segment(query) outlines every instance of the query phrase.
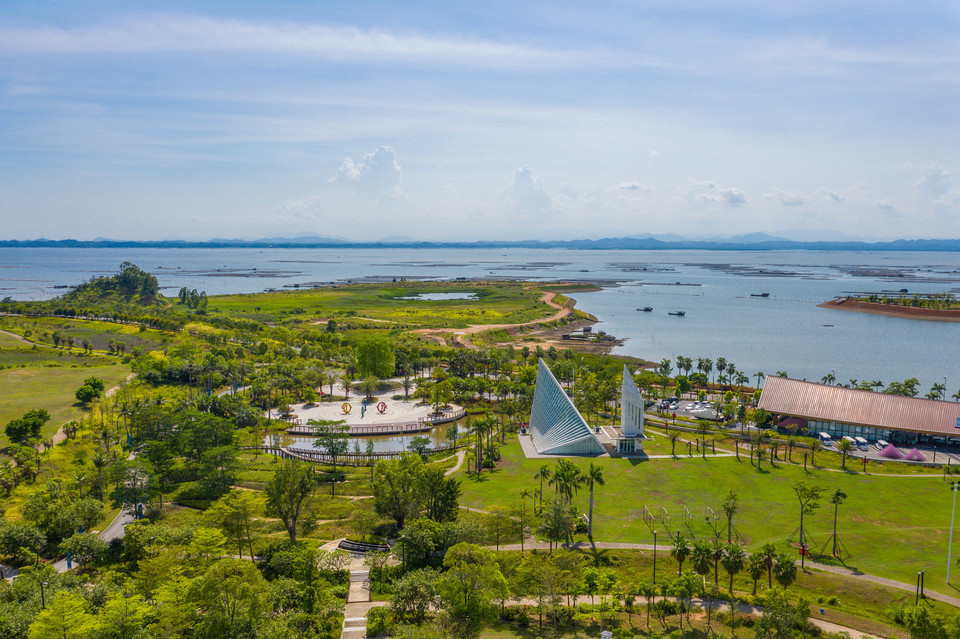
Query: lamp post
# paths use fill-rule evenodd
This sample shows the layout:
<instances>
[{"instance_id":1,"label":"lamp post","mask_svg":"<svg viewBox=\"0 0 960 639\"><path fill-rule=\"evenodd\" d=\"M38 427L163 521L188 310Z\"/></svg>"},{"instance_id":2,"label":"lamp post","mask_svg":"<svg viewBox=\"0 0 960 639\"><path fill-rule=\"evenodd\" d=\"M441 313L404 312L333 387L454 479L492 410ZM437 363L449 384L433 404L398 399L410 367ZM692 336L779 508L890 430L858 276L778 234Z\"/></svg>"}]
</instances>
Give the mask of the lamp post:
<instances>
[{"instance_id":1,"label":"lamp post","mask_svg":"<svg viewBox=\"0 0 960 639\"><path fill-rule=\"evenodd\" d=\"M41 597L41 601L42 609L45 609L45 596L44 587L49 585L48 582L42 581L40 583Z\"/></svg>"},{"instance_id":2,"label":"lamp post","mask_svg":"<svg viewBox=\"0 0 960 639\"><path fill-rule=\"evenodd\" d=\"M657 532L655 529L653 532L654 541L653 558L653 583L656 584L656 570L657 548Z\"/></svg>"},{"instance_id":3,"label":"lamp post","mask_svg":"<svg viewBox=\"0 0 960 639\"><path fill-rule=\"evenodd\" d=\"M946 580L949 585L950 574L950 570L952 562L952 541L954 520L956 505L956 495L958 490L960 490L960 482L955 481L950 483L950 488L953 493L953 503L950 532L948 546L947 569L947 574Z\"/></svg>"}]
</instances>

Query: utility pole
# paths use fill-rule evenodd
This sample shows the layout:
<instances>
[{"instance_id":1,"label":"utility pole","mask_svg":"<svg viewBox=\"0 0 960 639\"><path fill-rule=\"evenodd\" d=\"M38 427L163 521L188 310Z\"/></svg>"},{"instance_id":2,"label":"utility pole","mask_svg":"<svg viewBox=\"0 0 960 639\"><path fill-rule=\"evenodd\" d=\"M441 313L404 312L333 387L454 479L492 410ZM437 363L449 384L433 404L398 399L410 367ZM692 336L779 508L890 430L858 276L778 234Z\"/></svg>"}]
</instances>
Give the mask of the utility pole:
<instances>
[{"instance_id":1,"label":"utility pole","mask_svg":"<svg viewBox=\"0 0 960 639\"><path fill-rule=\"evenodd\" d=\"M950 488L953 493L953 505L951 519L951 523L948 547L947 568L947 579L946 577L947 584L949 584L950 574L950 570L952 562L952 541L954 521L956 505L956 495L958 490L960 490L960 482L955 481L950 483Z\"/></svg>"},{"instance_id":2,"label":"utility pole","mask_svg":"<svg viewBox=\"0 0 960 639\"><path fill-rule=\"evenodd\" d=\"M656 529L653 533L654 540L653 559L653 583L656 584L656 569L657 547L657 532Z\"/></svg>"}]
</instances>

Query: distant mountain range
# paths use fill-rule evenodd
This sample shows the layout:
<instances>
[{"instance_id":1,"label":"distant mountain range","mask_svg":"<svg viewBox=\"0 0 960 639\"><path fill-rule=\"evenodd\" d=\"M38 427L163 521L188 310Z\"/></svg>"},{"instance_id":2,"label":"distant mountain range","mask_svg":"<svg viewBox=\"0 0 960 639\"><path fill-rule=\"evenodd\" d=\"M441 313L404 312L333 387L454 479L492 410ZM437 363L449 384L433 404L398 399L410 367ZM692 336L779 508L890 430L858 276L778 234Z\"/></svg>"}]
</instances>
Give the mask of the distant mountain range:
<instances>
[{"instance_id":1,"label":"distant mountain range","mask_svg":"<svg viewBox=\"0 0 960 639\"><path fill-rule=\"evenodd\" d=\"M881 241L869 242L844 239L835 241L797 241L759 233L722 238L690 239L679 235L645 236L594 239L542 241L538 240L453 242L435 241L418 241L406 238L389 238L378 241L352 242L341 238L310 236L287 238L277 237L254 240L226 239L217 238L204 241L176 240L148 241L129 241L100 238L93 240L53 240L41 238L34 240L0 240L0 247L121 248L466 248L556 248L590 250L610 249L643 250L838 250L885 251L960 251L960 239L925 239Z\"/></svg>"}]
</instances>

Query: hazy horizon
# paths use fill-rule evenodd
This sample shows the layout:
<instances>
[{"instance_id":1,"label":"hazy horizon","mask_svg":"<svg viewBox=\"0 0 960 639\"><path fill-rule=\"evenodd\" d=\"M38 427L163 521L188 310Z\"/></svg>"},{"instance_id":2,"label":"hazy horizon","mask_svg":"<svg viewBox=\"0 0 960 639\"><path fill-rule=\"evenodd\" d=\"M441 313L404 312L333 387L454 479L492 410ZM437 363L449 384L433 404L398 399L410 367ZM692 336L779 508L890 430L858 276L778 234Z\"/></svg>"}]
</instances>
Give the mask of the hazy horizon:
<instances>
[{"instance_id":1,"label":"hazy horizon","mask_svg":"<svg viewBox=\"0 0 960 639\"><path fill-rule=\"evenodd\" d=\"M718 2L660 3L491 2L479 4L365 2L332 4L152 1L131 4L94 0L78 8L44 0L0 5L0 215L8 238L158 240L176 238L256 238L319 235L366 242L397 236L429 241L590 239L644 235L727 236L759 232L803 240L960 237L960 191L951 179L960 167L958 113L960 98L960 10L955 3Z\"/></svg>"}]
</instances>

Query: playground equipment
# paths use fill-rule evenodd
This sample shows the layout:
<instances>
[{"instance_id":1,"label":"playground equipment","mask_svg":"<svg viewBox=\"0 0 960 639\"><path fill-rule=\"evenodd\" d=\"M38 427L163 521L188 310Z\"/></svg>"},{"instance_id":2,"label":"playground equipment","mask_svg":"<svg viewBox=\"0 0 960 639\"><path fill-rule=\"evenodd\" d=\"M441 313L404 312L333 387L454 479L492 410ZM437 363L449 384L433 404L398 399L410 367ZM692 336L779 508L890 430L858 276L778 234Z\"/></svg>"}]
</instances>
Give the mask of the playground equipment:
<instances>
[{"instance_id":1,"label":"playground equipment","mask_svg":"<svg viewBox=\"0 0 960 639\"><path fill-rule=\"evenodd\" d=\"M707 536L720 536L722 532L719 527L720 518L712 508L708 506L691 509L684 504L677 508L668 509L662 505L651 507L644 505L642 515L644 523L652 530L657 528L657 521L661 524L660 528L666 530L672 530L676 527L682 526L686 528L692 538L696 539L698 530Z\"/></svg>"}]
</instances>

